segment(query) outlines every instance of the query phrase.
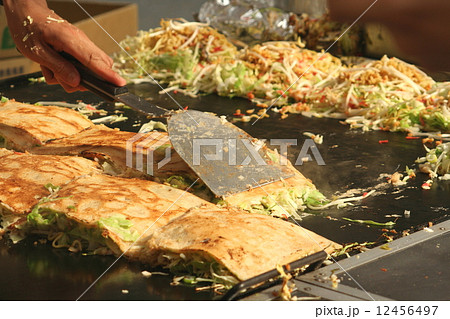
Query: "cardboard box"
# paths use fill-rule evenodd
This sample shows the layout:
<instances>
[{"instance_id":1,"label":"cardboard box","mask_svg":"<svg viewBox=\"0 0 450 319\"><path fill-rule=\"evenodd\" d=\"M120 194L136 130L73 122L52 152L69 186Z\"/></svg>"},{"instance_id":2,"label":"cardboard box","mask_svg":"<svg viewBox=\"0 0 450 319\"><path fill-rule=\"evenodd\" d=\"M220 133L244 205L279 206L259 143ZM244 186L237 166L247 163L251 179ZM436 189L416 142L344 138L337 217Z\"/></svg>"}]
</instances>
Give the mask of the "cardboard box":
<instances>
[{"instance_id":1,"label":"cardboard box","mask_svg":"<svg viewBox=\"0 0 450 319\"><path fill-rule=\"evenodd\" d=\"M16 49L16 46L9 31L9 29L6 22L6 16L3 7L0 7L0 59L12 57L21 55L20 54Z\"/></svg>"},{"instance_id":2,"label":"cardboard box","mask_svg":"<svg viewBox=\"0 0 450 319\"><path fill-rule=\"evenodd\" d=\"M0 59L0 79L2 79L17 76L23 74L31 73L35 72L40 71L40 66L32 61L26 58L22 57L12 57L14 58Z\"/></svg>"},{"instance_id":3,"label":"cardboard box","mask_svg":"<svg viewBox=\"0 0 450 319\"><path fill-rule=\"evenodd\" d=\"M48 3L49 8L53 9L56 13L85 32L92 41L99 47L108 54L121 50L115 41L120 42L128 35L133 36L137 33L138 27L137 8L136 4L123 3L87 2L79 1L80 5L96 20L94 22L73 0L49 0ZM0 59L9 58L6 60L0 60L0 78L17 75L36 71L40 69L36 63L29 63L27 59L21 56L17 50L9 32L3 7L0 7ZM17 73L19 70L24 72ZM109 35L113 36L112 40Z\"/></svg>"},{"instance_id":4,"label":"cardboard box","mask_svg":"<svg viewBox=\"0 0 450 319\"><path fill-rule=\"evenodd\" d=\"M74 2L71 0L62 1L48 0L49 7L62 17L85 32L94 43L108 54L121 50L115 41L120 42L128 35L132 36L136 35L138 29L137 4L122 3L92 2L79 2L82 7L96 20L94 21ZM110 34L114 40L109 37ZM106 30L108 34L103 31Z\"/></svg>"}]
</instances>

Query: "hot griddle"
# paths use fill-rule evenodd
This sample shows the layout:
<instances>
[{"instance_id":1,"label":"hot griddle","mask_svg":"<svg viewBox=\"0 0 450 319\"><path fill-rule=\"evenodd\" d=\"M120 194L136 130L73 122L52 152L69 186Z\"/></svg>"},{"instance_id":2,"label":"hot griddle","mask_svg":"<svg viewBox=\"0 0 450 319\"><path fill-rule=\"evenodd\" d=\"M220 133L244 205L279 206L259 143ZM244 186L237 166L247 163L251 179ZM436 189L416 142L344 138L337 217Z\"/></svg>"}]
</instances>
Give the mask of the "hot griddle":
<instances>
[{"instance_id":1,"label":"hot griddle","mask_svg":"<svg viewBox=\"0 0 450 319\"><path fill-rule=\"evenodd\" d=\"M423 300L444 301L450 299L450 291L448 287L450 276L447 270L450 259L450 248L448 244L450 237L450 219L438 224L393 241L388 244L377 247L344 260L339 261L339 265L333 264L298 277L291 283L295 285L292 295L298 298L318 298L318 300L352 301L371 300L379 301L392 300L400 300L404 301ZM278 300L273 292L280 291L281 285L261 290L245 298L238 296L239 300ZM333 274L339 281L334 287L330 278Z\"/></svg>"},{"instance_id":2,"label":"hot griddle","mask_svg":"<svg viewBox=\"0 0 450 319\"><path fill-rule=\"evenodd\" d=\"M238 122L238 126L253 136L262 139L297 139L297 145L289 148L288 156L291 161L296 162L306 136L302 132L310 132L324 135L324 142L317 147L326 165L319 165L317 161L306 162L296 167L307 177L328 197L354 189L360 189L359 195L386 181L380 175L404 171L406 165L413 167L414 161L425 153L421 140L410 140L405 138L406 134L377 131L365 132L354 130L334 119L315 119L293 114L281 121L279 114L269 112L270 118L262 119L255 124ZM383 222L396 220L395 230L399 234L406 230L412 232L447 219L450 213L450 182L442 181L434 183L431 190L423 190L420 185L427 180L427 175L420 174L404 187L396 187L386 184L379 189L381 194L367 198L355 205L339 209L334 208L310 214L302 219L300 225L341 244L366 241L381 243L386 239L382 235L387 232L381 228L346 222L342 217ZM0 287L0 300L75 300L115 261L114 257L90 256L81 256L40 244L35 245L36 239L30 238L14 246L5 240L0 240ZM209 291L197 292L194 287L170 285L173 276L154 275L149 278L142 277L141 270L151 270L148 266L120 260L83 296L82 300L219 300L221 296ZM33 103L40 101L65 101L73 103L79 101L95 104L111 113L121 112L130 119L109 126L136 132L141 124L148 122L146 118L128 109L121 109L105 103L89 92L66 93L62 88L41 83L31 83L29 77L38 78L40 73L0 81L0 94L22 102ZM226 115L230 121L236 109L246 110L256 108L250 101L238 98L231 99L213 95L205 95L194 99L180 94L173 94L174 98L184 107ZM160 88L153 84L143 83L130 86L130 92L150 98L155 103L168 108L177 109L175 103L167 96L159 94ZM410 211L410 217L392 218L385 215L402 215L406 209ZM378 143L388 139L388 143Z\"/></svg>"}]
</instances>

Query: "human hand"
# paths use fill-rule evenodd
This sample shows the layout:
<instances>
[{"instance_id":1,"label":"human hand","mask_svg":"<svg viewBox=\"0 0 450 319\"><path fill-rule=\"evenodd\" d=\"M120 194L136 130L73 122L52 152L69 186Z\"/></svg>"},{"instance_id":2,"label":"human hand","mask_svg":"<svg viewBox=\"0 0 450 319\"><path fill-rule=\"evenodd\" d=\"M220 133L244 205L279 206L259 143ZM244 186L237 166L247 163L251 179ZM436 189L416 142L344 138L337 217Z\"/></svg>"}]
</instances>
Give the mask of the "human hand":
<instances>
[{"instance_id":1,"label":"human hand","mask_svg":"<svg viewBox=\"0 0 450 319\"><path fill-rule=\"evenodd\" d=\"M450 70L450 21L448 13L450 12L450 1L436 0L378 0L364 15L361 20L363 22L374 22L384 24L392 33L400 50L410 59L431 70L438 71L445 71ZM351 22L356 20L375 0L327 0L331 18L337 20Z\"/></svg>"},{"instance_id":2,"label":"human hand","mask_svg":"<svg viewBox=\"0 0 450 319\"><path fill-rule=\"evenodd\" d=\"M80 84L80 75L74 66L58 53L63 51L70 54L87 67L105 80L119 86L125 85L126 81L112 70L113 60L90 40L85 33L62 18L49 9L45 0L3 0L5 11L10 31L18 49L24 56L40 64L42 72L48 84L59 84L68 92L73 92L79 90L85 90Z\"/></svg>"}]
</instances>

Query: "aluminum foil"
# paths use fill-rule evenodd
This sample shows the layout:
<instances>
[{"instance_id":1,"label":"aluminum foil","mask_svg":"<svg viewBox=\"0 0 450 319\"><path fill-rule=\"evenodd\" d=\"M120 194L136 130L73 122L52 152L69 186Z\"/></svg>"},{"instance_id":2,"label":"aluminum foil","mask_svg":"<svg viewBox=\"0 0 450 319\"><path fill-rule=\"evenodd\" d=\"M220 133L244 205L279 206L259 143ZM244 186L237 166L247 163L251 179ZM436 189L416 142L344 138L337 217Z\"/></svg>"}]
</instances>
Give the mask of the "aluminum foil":
<instances>
[{"instance_id":1,"label":"aluminum foil","mask_svg":"<svg viewBox=\"0 0 450 319\"><path fill-rule=\"evenodd\" d=\"M197 18L202 22L208 23L213 27L219 30L230 38L236 39L248 44L265 41L274 40L295 40L297 36L297 24L298 16L275 7L277 1L273 0L212 0L204 3L201 7Z\"/></svg>"},{"instance_id":2,"label":"aluminum foil","mask_svg":"<svg viewBox=\"0 0 450 319\"><path fill-rule=\"evenodd\" d=\"M291 41L300 39L306 48L319 51L329 49L330 53L338 55L363 55L363 42L362 29L358 26L354 26L346 32L348 25L335 22L329 19L325 0L209 0L201 6L198 16L199 21L207 23L224 34L236 44L249 45L266 41ZM340 40L335 44L333 42L338 39Z\"/></svg>"}]
</instances>

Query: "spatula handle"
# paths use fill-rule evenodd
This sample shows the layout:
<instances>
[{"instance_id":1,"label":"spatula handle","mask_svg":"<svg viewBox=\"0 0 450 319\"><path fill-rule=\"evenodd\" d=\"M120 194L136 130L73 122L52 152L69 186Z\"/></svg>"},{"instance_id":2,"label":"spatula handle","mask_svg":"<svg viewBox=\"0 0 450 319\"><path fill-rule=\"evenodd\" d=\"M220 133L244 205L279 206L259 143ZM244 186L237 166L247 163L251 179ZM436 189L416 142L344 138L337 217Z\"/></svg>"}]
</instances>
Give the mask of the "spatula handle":
<instances>
[{"instance_id":1,"label":"spatula handle","mask_svg":"<svg viewBox=\"0 0 450 319\"><path fill-rule=\"evenodd\" d=\"M116 86L104 80L85 66L72 56L65 52L60 52L61 56L72 63L75 67L79 73L81 78L80 84L87 89L92 92L106 100L112 102L116 100L116 96L128 92L128 88L125 86Z\"/></svg>"}]
</instances>

